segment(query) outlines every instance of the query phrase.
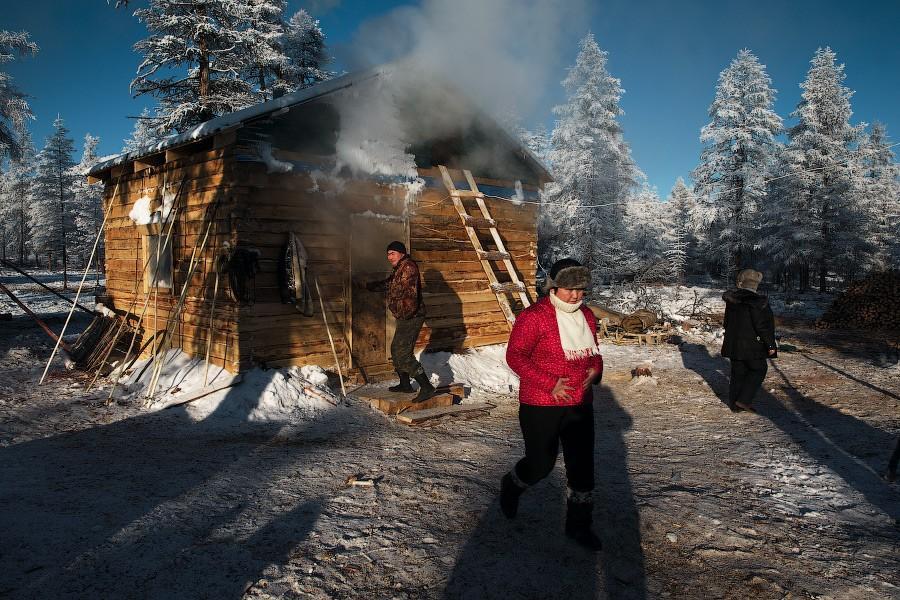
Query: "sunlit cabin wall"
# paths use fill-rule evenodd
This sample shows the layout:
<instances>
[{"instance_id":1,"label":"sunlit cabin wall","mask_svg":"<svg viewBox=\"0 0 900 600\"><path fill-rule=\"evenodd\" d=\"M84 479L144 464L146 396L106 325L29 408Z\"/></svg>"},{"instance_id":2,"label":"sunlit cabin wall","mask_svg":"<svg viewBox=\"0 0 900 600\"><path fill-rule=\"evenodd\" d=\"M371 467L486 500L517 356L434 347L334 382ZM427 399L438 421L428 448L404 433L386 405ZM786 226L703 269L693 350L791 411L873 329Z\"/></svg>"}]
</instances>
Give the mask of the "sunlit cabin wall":
<instances>
[{"instance_id":1,"label":"sunlit cabin wall","mask_svg":"<svg viewBox=\"0 0 900 600\"><path fill-rule=\"evenodd\" d=\"M424 296L428 317L417 346L429 350L455 350L507 342L510 329L500 309L496 295L491 291L487 277L437 169L420 169L420 174L429 184L410 211L411 251L419 262L424 281ZM531 302L536 299L535 282L537 243L537 205L526 203L516 205L509 201L487 197L485 202L521 281L525 282ZM514 196L515 181L481 178L475 170L474 176L479 188L505 198ZM478 229L478 238L486 250L497 250L489 230ZM490 261L500 282L511 281L502 261ZM467 189L466 179L461 171L451 169L450 174L458 188ZM467 213L475 217L483 217L472 199L465 199ZM508 296L516 313L523 308L516 294ZM537 190L535 186L525 185L523 189L533 197Z\"/></svg>"},{"instance_id":2,"label":"sunlit cabin wall","mask_svg":"<svg viewBox=\"0 0 900 600\"><path fill-rule=\"evenodd\" d=\"M232 240L231 217L237 198L231 148L227 147L212 149L215 143L211 141L206 149L182 153L171 151L113 168L106 179L104 205L113 204L105 232L107 300L119 314L128 314L129 324L140 326L144 357L158 349L154 341L161 339L167 327L171 328L172 336L168 345L196 356L205 356L208 338L211 334L210 361L236 372L242 365L238 347L236 306L226 294L227 282L220 282L214 317L210 323L215 276L214 258L226 242ZM163 185L180 194L176 197L171 241L174 279L171 289L159 288L147 291L153 275L145 266L147 233L167 234L168 225L164 224L157 229L137 225L128 217L136 201L145 195L152 199L151 209L156 209L161 205ZM192 255L196 251L197 265L185 290ZM183 307L176 319L176 307L183 290L185 294ZM205 248L199 253L201 241L208 226L210 233ZM217 206L214 218L210 208L215 202Z\"/></svg>"}]
</instances>

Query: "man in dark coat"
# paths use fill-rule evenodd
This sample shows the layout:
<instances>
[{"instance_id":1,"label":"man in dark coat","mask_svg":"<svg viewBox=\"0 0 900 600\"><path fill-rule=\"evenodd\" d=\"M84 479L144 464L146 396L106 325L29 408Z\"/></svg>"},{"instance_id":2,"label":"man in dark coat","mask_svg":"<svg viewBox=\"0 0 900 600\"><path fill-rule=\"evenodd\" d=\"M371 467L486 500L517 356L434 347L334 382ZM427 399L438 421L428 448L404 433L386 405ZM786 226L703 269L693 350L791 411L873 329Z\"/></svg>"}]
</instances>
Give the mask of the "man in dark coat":
<instances>
[{"instance_id":1,"label":"man in dark coat","mask_svg":"<svg viewBox=\"0 0 900 600\"><path fill-rule=\"evenodd\" d=\"M419 384L419 392L414 401L419 402L426 400L434 395L435 390L421 364L414 356L414 346L425 320L425 307L422 296L420 272L416 263L409 255L404 244L399 241L393 241L387 247L387 259L393 268L391 275L385 280L367 283L366 288L372 291L386 291L387 306L397 321L395 334L391 346L391 360L400 379L399 385L390 387L390 391L403 392L411 392L415 391L410 382L410 376Z\"/></svg>"},{"instance_id":2,"label":"man in dark coat","mask_svg":"<svg viewBox=\"0 0 900 600\"><path fill-rule=\"evenodd\" d=\"M752 406L753 398L763 383L767 370L766 359L777 356L777 347L775 339L774 316L766 297L756 292L763 274L750 268L738 273L735 290L729 290L722 295L726 303L724 321L725 331L722 352L731 362L731 377L728 403L732 411L755 412Z\"/></svg>"}]
</instances>

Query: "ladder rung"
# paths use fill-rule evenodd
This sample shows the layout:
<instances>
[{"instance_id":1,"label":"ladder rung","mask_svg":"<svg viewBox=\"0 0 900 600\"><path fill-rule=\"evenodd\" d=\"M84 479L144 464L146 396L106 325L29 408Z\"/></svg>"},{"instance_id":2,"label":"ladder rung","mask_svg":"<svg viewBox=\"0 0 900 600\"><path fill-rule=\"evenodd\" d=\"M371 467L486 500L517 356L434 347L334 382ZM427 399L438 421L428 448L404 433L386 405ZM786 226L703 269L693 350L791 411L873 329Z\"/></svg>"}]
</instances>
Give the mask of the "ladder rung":
<instances>
[{"instance_id":1,"label":"ladder rung","mask_svg":"<svg viewBox=\"0 0 900 600\"><path fill-rule=\"evenodd\" d=\"M492 260L497 261L506 260L512 258L508 252L492 251L488 251L482 250L477 252L480 260Z\"/></svg>"},{"instance_id":2,"label":"ladder rung","mask_svg":"<svg viewBox=\"0 0 900 600\"><path fill-rule=\"evenodd\" d=\"M483 193L470 190L465 190L455 189L450 191L451 195L459 197L483 197Z\"/></svg>"},{"instance_id":3,"label":"ladder rung","mask_svg":"<svg viewBox=\"0 0 900 600\"><path fill-rule=\"evenodd\" d=\"M506 292L520 292L524 293L526 290L524 284L512 282L506 282L504 283L499 283L491 284L491 291L495 293Z\"/></svg>"},{"instance_id":4,"label":"ladder rung","mask_svg":"<svg viewBox=\"0 0 900 600\"><path fill-rule=\"evenodd\" d=\"M474 217L470 215L466 215L464 218L464 224L471 227L480 228L492 228L496 227L496 221L493 219L487 219Z\"/></svg>"}]
</instances>

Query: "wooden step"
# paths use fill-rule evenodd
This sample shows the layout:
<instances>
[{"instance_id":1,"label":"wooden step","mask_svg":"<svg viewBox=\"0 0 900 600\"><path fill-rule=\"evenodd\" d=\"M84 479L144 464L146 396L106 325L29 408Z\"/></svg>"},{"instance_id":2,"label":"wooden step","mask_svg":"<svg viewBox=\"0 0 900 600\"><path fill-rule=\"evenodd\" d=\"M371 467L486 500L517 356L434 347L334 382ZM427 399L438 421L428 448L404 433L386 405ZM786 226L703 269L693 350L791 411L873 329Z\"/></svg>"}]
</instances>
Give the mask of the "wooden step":
<instances>
[{"instance_id":1,"label":"wooden step","mask_svg":"<svg viewBox=\"0 0 900 600\"><path fill-rule=\"evenodd\" d=\"M479 250L477 253L480 260L492 260L499 261L506 260L512 258L508 252L495 251Z\"/></svg>"},{"instance_id":2,"label":"wooden step","mask_svg":"<svg viewBox=\"0 0 900 600\"><path fill-rule=\"evenodd\" d=\"M365 386L354 391L352 395L367 402L374 408L386 414L393 415L403 412L416 412L427 409L450 406L462 399L464 395L464 388L462 384L449 384L451 385L438 387L435 396L423 402L417 403L412 402L418 392L403 393L399 392L392 392L385 387Z\"/></svg>"},{"instance_id":3,"label":"wooden step","mask_svg":"<svg viewBox=\"0 0 900 600\"><path fill-rule=\"evenodd\" d=\"M470 414L476 412L486 412L495 408L495 405L488 403L473 403L469 404L455 404L451 406L443 407L439 407L411 412L409 411L397 415L397 421L403 423L412 425L420 423L428 420L450 415Z\"/></svg>"},{"instance_id":4,"label":"wooden step","mask_svg":"<svg viewBox=\"0 0 900 600\"><path fill-rule=\"evenodd\" d=\"M483 218L474 217L468 214L463 217L463 221L466 226L483 229L496 228L496 220Z\"/></svg>"},{"instance_id":5,"label":"wooden step","mask_svg":"<svg viewBox=\"0 0 900 600\"><path fill-rule=\"evenodd\" d=\"M490 286L491 291L495 293L524 293L526 290L523 283L507 282L505 283L495 283Z\"/></svg>"}]
</instances>

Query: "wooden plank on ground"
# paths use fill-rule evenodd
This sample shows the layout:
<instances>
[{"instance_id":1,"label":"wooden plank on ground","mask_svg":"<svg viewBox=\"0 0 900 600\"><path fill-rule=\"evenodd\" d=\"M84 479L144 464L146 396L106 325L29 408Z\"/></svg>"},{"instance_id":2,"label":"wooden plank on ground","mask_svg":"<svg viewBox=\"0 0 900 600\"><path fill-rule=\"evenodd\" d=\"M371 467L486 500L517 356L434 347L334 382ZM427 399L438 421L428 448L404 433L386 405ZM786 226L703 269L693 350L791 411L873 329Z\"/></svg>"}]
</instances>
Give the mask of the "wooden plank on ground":
<instances>
[{"instance_id":1,"label":"wooden plank on ground","mask_svg":"<svg viewBox=\"0 0 900 600\"><path fill-rule=\"evenodd\" d=\"M417 424L432 419L450 415L456 415L482 411L490 411L496 406L489 403L471 403L469 404L455 404L451 406L433 408L424 410L412 411L408 411L397 415L397 421L407 424Z\"/></svg>"},{"instance_id":2,"label":"wooden plank on ground","mask_svg":"<svg viewBox=\"0 0 900 600\"><path fill-rule=\"evenodd\" d=\"M433 397L423 402L417 403L412 402L418 392L403 393L399 392L392 392L386 388L367 385L353 392L353 395L367 402L374 408L390 415L395 415L402 411L409 412L416 412L430 408L452 406L457 399L461 399L464 394L464 387L460 384L450 384L452 385L439 387Z\"/></svg>"}]
</instances>

